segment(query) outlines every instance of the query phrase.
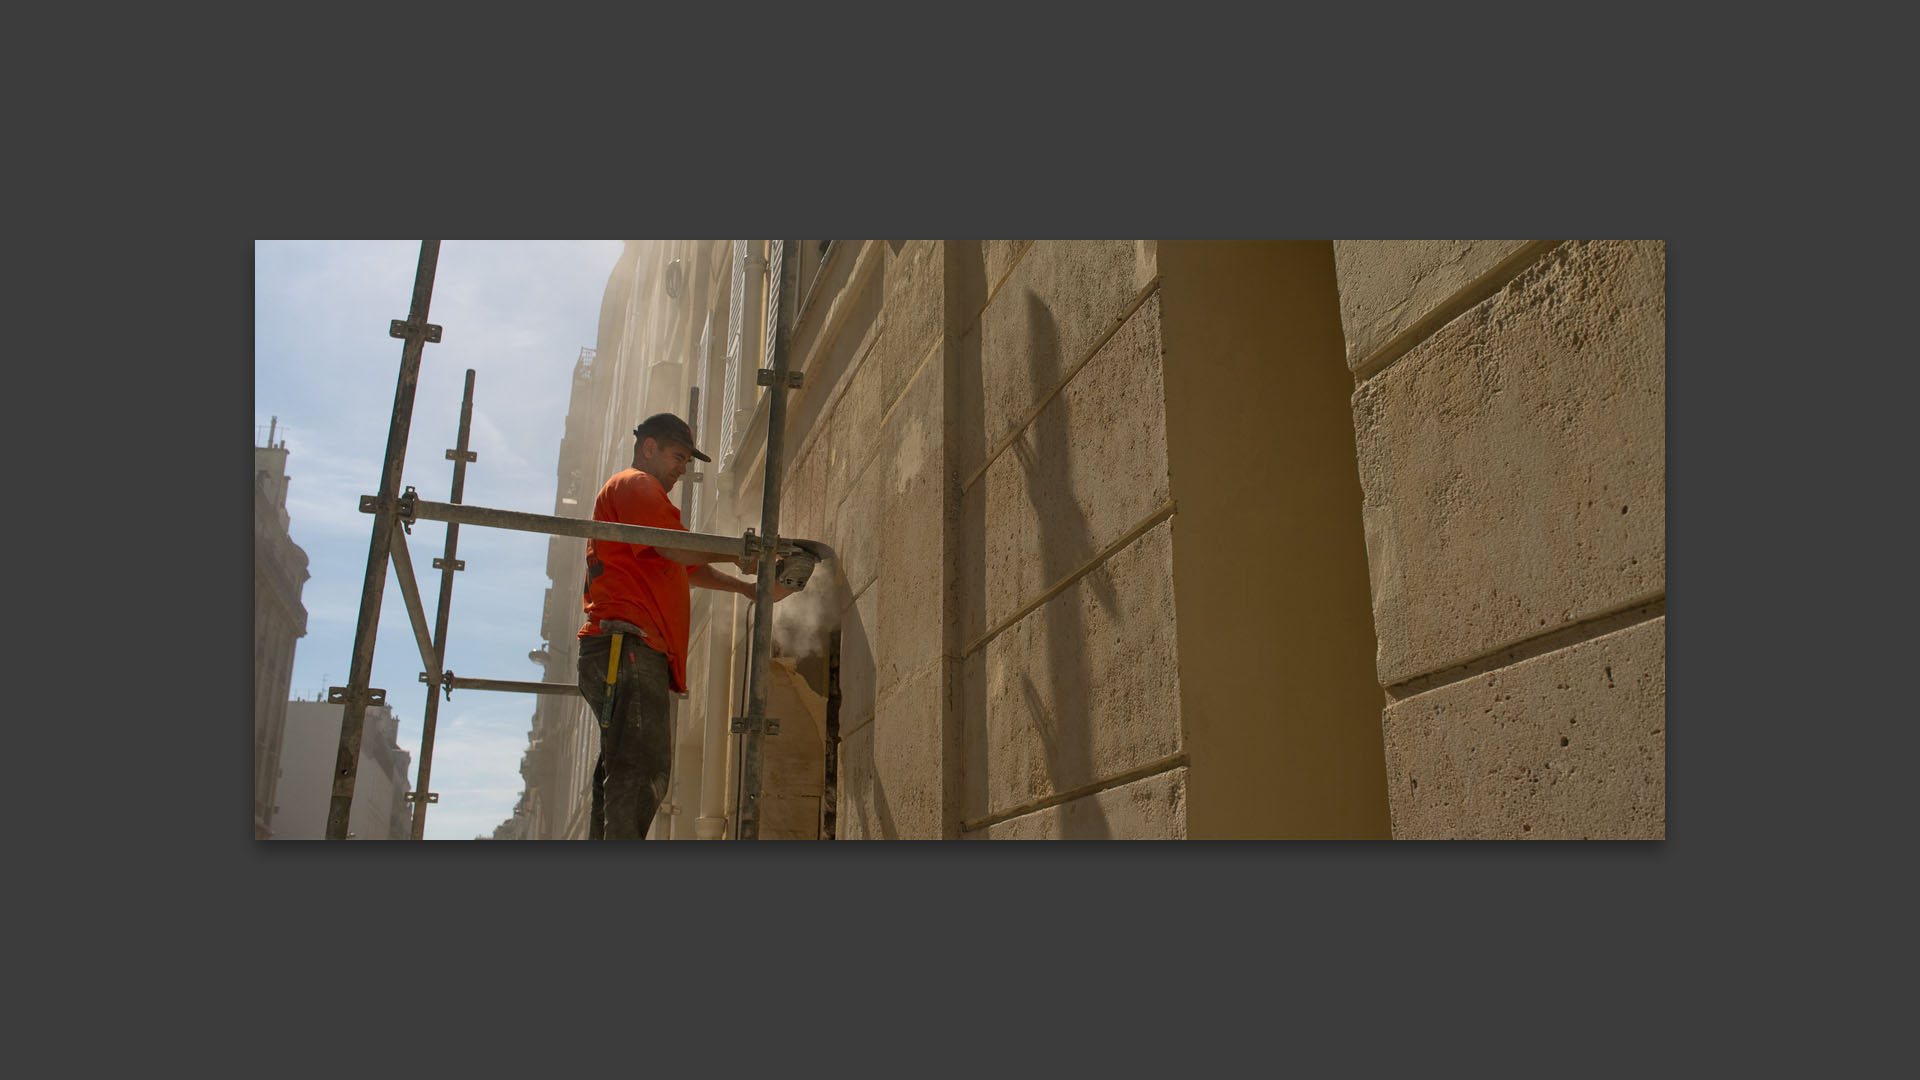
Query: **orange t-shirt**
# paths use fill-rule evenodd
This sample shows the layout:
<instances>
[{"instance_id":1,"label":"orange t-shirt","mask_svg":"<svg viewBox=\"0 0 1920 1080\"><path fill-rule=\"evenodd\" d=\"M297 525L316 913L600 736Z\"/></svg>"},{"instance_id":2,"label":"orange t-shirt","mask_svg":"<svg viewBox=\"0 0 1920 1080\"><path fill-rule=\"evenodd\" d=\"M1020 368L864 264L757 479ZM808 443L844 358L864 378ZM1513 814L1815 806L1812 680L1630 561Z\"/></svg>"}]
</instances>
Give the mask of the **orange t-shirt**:
<instances>
[{"instance_id":1,"label":"orange t-shirt","mask_svg":"<svg viewBox=\"0 0 1920 1080\"><path fill-rule=\"evenodd\" d=\"M589 620L576 635L582 638L602 633L601 620L610 619L635 624L645 630L647 643L669 657L672 690L685 693L685 660L689 631L690 596L687 566L662 556L652 546L588 539L582 605ZM686 531L679 512L656 477L631 467L609 478L595 497L593 520Z\"/></svg>"}]
</instances>

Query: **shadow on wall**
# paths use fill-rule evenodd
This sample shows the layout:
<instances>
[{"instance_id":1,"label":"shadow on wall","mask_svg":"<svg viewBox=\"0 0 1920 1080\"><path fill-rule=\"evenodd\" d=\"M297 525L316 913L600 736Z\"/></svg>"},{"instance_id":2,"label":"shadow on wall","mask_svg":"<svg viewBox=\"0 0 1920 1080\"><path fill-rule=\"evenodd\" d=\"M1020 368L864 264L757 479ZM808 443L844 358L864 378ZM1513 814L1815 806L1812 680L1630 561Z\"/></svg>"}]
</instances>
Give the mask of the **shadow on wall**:
<instances>
[{"instance_id":1,"label":"shadow on wall","mask_svg":"<svg viewBox=\"0 0 1920 1080\"><path fill-rule=\"evenodd\" d=\"M1090 675L1083 614L1068 590L1040 607L1046 644L1046 693L1041 693L1028 673L1021 676L1021 688L1030 716L1045 749L1052 794L1094 781L1091 757L1092 724L1097 720L1088 711ZM1039 588L1046 589L1086 563L1094 554L1088 518L1074 497L1070 467L1073 452L1064 389L1033 421L1026 437L1017 438L1011 447L1024 472L1028 499L1034 510L1042 571ZM1037 385L1044 386L1062 370L1056 322L1040 299L1030 294L1026 297L1030 367ZM1089 800L1075 818L1071 839L1110 839L1111 831L1097 804ZM1117 603L1111 582L1102 575L1088 575L1075 586L1091 586L1100 605L1111 613Z\"/></svg>"},{"instance_id":2,"label":"shadow on wall","mask_svg":"<svg viewBox=\"0 0 1920 1080\"><path fill-rule=\"evenodd\" d=\"M839 745L830 751L840 756L836 764L836 783L844 793L847 809L836 808L837 833L844 837L850 826L866 830L870 822L878 827L880 839L898 839L898 830L877 773L876 741L879 734L874 718L870 714L863 723L869 748L864 764L849 769L844 751L849 734L842 732ZM875 669L871 628L866 626L838 559L821 564L833 571L833 593L844 602L840 621L842 653L840 659L843 673L850 665L871 672ZM868 588L879 587L877 578Z\"/></svg>"}]
</instances>

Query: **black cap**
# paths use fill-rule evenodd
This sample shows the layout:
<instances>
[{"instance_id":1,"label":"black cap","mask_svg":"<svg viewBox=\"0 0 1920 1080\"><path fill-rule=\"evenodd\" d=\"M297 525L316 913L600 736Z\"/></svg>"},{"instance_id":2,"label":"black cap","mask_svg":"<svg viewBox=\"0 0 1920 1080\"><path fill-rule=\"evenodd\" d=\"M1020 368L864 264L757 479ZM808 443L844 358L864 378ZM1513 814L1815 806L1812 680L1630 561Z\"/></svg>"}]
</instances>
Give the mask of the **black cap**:
<instances>
[{"instance_id":1,"label":"black cap","mask_svg":"<svg viewBox=\"0 0 1920 1080\"><path fill-rule=\"evenodd\" d=\"M693 434L688 424L674 413L660 413L647 418L633 430L637 442L648 437L654 438L658 441L674 441L685 445L696 459L710 463L712 459L695 447Z\"/></svg>"}]
</instances>

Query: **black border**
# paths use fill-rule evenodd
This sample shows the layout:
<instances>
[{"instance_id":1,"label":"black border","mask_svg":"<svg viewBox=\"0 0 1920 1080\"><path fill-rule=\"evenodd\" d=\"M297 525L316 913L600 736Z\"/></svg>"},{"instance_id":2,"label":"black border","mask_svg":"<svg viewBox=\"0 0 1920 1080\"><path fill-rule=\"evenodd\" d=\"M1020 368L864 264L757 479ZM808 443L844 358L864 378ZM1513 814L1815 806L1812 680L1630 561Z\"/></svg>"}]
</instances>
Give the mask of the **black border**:
<instances>
[{"instance_id":1,"label":"black border","mask_svg":"<svg viewBox=\"0 0 1920 1080\"><path fill-rule=\"evenodd\" d=\"M1707 539L1721 514L1757 526L1766 484L1746 471L1786 457L1745 437L1747 387L1784 386L1776 308L1757 320L1750 276L1759 266L1814 266L1810 247L1758 236L1757 195L1743 196L1692 133L1659 121L1653 88L1611 100L1628 117L1598 133L1546 108L1528 100L1462 117L1427 104L1454 129L1445 140L1408 114L1352 117L1338 140L1286 130L1287 103L1244 96L1211 127L1209 94L1168 95L1151 85L1121 117L1098 114L1099 94L968 149L939 119L1021 107L1004 86L938 104L909 141L759 124L752 171L726 167L738 140L681 141L691 123L634 146L610 113L552 123L526 154L447 150L488 129L481 117L436 135L442 156L355 173L291 138L244 155L208 144L205 173L231 165L247 182L186 195L190 240L146 240L120 273L140 283L116 301L141 344L115 360L140 474L166 473L119 504L128 517L181 525L142 532L133 546L154 583L161 648L130 666L158 700L128 752L105 755L89 784L131 794L91 822L107 853L76 871L101 895L143 882L137 907L155 941L197 941L195 978L293 989L221 995L245 1028L336 1033L370 1024L415 1048L446 1035L419 1022L483 1020L430 1057L492 1063L491 1044L525 1030L556 1063L586 1042L584 1060L656 1061L606 1047L603 1015L643 1032L659 1017L720 1033L774 1014L769 1001L793 993L821 1023L819 1042L770 1057L917 1071L1003 1039L1088 1039L1088 1065L1150 1035L1093 1021L1198 1019L1209 1050L1271 1062L1288 1006L1337 1030L1382 1041L1449 1017L1511 1035L1526 1048L1616 1033L1622 999L1652 999L1655 1027L1696 1002L1671 1001L1673 972L1706 983L1739 946L1737 926L1761 926L1734 891L1750 877L1739 861L1777 842L1782 788L1801 804L1818 795L1759 757L1791 717L1737 631L1780 587L1757 548ZM664 846L614 862L590 845L269 845L250 840L250 769L219 747L250 708L250 531L239 397L251 394L251 323L219 316L250 290L252 237L407 235L419 230L500 236L737 231L860 235L920 226L936 235L1411 236L1613 235L1668 241L1669 765L1667 843L1558 846L1279 844ZM1364 1051L1433 1065L1451 1042ZM878 64L866 92L883 97L913 64ZM1004 70L986 56L940 69L989 81ZM1419 87L1380 87L1364 101L1420 99ZM735 99L743 117L767 102L746 84ZM1246 71L1253 58L1220 56L1199 67ZM1769 880L1763 902L1813 886ZM1564 1026L1533 1029L1551 1000ZM625 924L656 930L644 943L615 932ZM1844 414L1795 418L1831 430ZM1325 94L1359 74L1326 72Z\"/></svg>"}]
</instances>

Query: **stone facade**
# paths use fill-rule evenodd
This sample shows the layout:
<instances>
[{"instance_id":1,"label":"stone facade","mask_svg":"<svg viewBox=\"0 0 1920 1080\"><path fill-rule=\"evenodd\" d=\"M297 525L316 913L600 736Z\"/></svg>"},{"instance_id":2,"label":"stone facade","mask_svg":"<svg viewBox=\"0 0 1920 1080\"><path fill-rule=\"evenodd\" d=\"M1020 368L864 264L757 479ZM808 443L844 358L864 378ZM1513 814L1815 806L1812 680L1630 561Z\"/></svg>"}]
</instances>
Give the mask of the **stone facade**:
<instances>
[{"instance_id":1,"label":"stone facade","mask_svg":"<svg viewBox=\"0 0 1920 1080\"><path fill-rule=\"evenodd\" d=\"M583 772L590 777L598 751L598 728L579 697L541 695L536 697L528 747L520 767L527 785L511 819L495 832L498 839L566 839L586 836L589 790L573 780ZM589 519L599 483L600 450L599 433L605 404L595 396L596 375L605 372L594 350L583 348L574 368L569 408L556 462L555 516ZM541 621L542 647L531 656L545 668L540 681L573 684L577 679L577 632L584 620L580 605L585 546L582 538L551 536L546 570L550 581Z\"/></svg>"},{"instance_id":2,"label":"stone facade","mask_svg":"<svg viewBox=\"0 0 1920 1080\"><path fill-rule=\"evenodd\" d=\"M1657 243L1457 242L795 241L780 265L791 365L805 380L788 398L779 532L834 547L809 588L832 616L809 636L793 599L775 609L786 650L780 763L766 773L762 806L782 806L779 837L922 839L1545 837L1664 836L1664 249ZM693 530L731 535L759 528L769 399L753 378L764 359L765 241L632 242L610 280L591 379L575 388L580 440L586 496L632 457L632 424L656 410L689 414L713 462L674 491ZM678 703L675 780L655 838L719 837L732 830L737 748L726 722L743 711L746 601L695 589L689 697ZM525 807L576 806L593 760L572 749L529 773ZM586 729L579 717L535 722L536 747ZM556 553L555 595L578 574Z\"/></svg>"},{"instance_id":3,"label":"stone facade","mask_svg":"<svg viewBox=\"0 0 1920 1080\"><path fill-rule=\"evenodd\" d=\"M1660 242L1481 243L1336 243L1350 364L1357 374L1354 409L1381 683L1386 693L1387 770L1396 837L1665 837L1664 615L1665 601L1665 249Z\"/></svg>"}]
</instances>

